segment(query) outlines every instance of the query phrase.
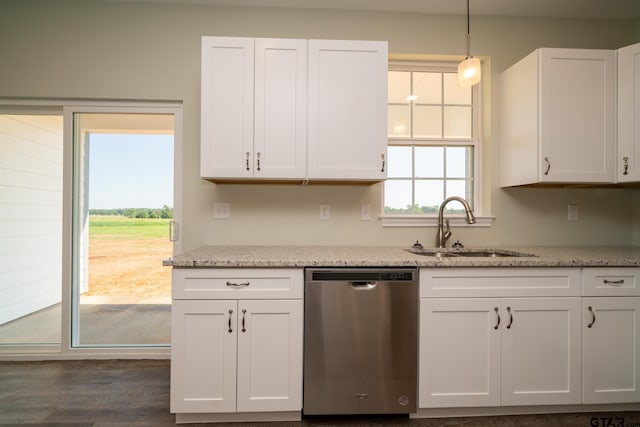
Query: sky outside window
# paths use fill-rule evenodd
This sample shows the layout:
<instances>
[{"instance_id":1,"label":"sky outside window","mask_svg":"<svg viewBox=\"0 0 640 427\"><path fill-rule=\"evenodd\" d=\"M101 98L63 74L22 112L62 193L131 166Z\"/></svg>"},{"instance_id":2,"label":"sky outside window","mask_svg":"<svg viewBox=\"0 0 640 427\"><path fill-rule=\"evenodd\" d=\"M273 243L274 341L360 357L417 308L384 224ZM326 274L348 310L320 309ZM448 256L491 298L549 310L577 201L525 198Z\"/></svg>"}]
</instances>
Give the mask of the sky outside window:
<instances>
[{"instance_id":1,"label":"sky outside window","mask_svg":"<svg viewBox=\"0 0 640 427\"><path fill-rule=\"evenodd\" d=\"M91 186L91 194L89 200L89 209L144 208L161 208L165 205L173 208L173 135L121 134L91 134L90 139L89 162L90 162L89 175Z\"/></svg>"}]
</instances>

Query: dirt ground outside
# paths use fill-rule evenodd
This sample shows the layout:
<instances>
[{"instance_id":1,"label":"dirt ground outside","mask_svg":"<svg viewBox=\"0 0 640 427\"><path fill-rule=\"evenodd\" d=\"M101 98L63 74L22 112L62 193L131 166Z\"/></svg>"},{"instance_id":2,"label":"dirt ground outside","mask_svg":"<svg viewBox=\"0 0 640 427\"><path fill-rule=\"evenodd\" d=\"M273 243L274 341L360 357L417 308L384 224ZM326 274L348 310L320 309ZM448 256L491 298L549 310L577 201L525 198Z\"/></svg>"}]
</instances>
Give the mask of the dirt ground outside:
<instances>
[{"instance_id":1,"label":"dirt ground outside","mask_svg":"<svg viewBox=\"0 0 640 427\"><path fill-rule=\"evenodd\" d=\"M171 268L162 265L162 260L172 256L172 242L165 238L123 239L111 239L103 237L90 239L89 248L89 289L82 296L153 297L171 297Z\"/></svg>"}]
</instances>

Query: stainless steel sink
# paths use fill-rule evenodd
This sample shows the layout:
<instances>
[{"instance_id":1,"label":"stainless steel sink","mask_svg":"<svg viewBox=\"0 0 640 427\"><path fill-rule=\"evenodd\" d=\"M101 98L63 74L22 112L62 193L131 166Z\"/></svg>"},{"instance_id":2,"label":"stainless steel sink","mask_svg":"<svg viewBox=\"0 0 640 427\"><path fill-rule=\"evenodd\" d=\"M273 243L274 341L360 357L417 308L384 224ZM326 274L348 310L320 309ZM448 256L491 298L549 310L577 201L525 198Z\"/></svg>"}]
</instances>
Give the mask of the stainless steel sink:
<instances>
[{"instance_id":1,"label":"stainless steel sink","mask_svg":"<svg viewBox=\"0 0 640 427\"><path fill-rule=\"evenodd\" d=\"M444 248L412 248L410 249L406 249L407 251L415 254L437 258L460 257L485 257L489 258L504 257L529 257L536 256L532 254L502 249L460 249L452 248L454 249Z\"/></svg>"}]
</instances>

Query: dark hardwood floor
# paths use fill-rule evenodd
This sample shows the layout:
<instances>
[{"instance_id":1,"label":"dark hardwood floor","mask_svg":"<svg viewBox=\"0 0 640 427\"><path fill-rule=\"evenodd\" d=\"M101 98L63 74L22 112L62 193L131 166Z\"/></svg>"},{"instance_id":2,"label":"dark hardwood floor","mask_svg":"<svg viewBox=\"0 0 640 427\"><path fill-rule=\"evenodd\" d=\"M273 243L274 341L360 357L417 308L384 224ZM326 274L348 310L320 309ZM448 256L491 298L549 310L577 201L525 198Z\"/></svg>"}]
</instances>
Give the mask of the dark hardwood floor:
<instances>
[{"instance_id":1,"label":"dark hardwood floor","mask_svg":"<svg viewBox=\"0 0 640 427\"><path fill-rule=\"evenodd\" d=\"M118 426L139 427L174 426L175 417L169 413L169 360L114 360L98 361L0 362L0 426L77 427L109 427ZM612 413L565 414L464 418L424 419L411 420L403 417L316 417L304 418L302 422L276 423L246 423L218 424L218 426L271 426L312 427L335 426L404 426L409 427L464 426L501 427L512 426L535 427L549 426L570 427L610 426L621 427L640 427L640 412ZM611 425L598 418L613 418Z\"/></svg>"}]
</instances>

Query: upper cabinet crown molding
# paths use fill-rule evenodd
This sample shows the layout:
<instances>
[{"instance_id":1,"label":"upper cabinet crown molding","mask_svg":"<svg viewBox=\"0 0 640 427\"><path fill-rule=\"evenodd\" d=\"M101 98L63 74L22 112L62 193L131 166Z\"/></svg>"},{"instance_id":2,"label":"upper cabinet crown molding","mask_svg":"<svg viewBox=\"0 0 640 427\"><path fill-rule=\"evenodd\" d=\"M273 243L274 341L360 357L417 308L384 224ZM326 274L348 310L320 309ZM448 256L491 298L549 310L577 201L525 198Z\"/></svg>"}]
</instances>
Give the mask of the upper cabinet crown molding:
<instances>
[{"instance_id":1,"label":"upper cabinet crown molding","mask_svg":"<svg viewBox=\"0 0 640 427\"><path fill-rule=\"evenodd\" d=\"M616 53L610 50L541 48L535 51L502 73L500 81L500 127L501 187L535 184L613 183L615 179L614 153L615 149Z\"/></svg>"},{"instance_id":2,"label":"upper cabinet crown molding","mask_svg":"<svg viewBox=\"0 0 640 427\"><path fill-rule=\"evenodd\" d=\"M220 181L267 180L380 181L386 177L387 42L359 41L202 37L201 177Z\"/></svg>"}]
</instances>

